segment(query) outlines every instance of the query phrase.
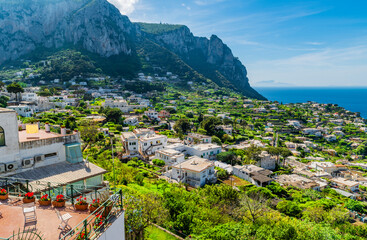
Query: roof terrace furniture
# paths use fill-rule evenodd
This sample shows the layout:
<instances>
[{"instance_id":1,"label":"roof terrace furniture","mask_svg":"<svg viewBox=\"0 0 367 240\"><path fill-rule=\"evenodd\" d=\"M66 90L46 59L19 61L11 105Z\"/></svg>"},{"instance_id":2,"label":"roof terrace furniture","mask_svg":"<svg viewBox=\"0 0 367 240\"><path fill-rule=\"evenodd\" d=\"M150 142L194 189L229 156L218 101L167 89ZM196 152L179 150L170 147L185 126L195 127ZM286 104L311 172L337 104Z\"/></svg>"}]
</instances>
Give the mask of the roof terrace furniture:
<instances>
[{"instance_id":1,"label":"roof terrace furniture","mask_svg":"<svg viewBox=\"0 0 367 240\"><path fill-rule=\"evenodd\" d=\"M55 210L56 212L59 219L60 219L61 223L59 224L59 228L62 228L62 231L63 229L64 231L66 226L70 227L70 224L69 226L68 221L73 217L68 213L61 215L59 211L56 208Z\"/></svg>"},{"instance_id":2,"label":"roof terrace furniture","mask_svg":"<svg viewBox=\"0 0 367 240\"><path fill-rule=\"evenodd\" d=\"M24 224L27 224L29 222L36 222L37 220L36 212L36 207L34 202L30 203L23 204L22 209L23 209L24 221L25 221Z\"/></svg>"}]
</instances>

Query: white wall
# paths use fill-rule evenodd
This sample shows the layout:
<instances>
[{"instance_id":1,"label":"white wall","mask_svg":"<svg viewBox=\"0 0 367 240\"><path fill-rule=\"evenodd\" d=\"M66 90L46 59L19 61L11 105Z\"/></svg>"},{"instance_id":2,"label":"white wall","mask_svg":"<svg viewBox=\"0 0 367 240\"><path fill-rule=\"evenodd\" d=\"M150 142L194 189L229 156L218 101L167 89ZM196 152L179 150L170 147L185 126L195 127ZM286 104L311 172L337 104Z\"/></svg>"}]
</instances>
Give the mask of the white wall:
<instances>
[{"instance_id":1,"label":"white wall","mask_svg":"<svg viewBox=\"0 0 367 240\"><path fill-rule=\"evenodd\" d=\"M125 222L124 216L124 212L122 212L122 213L112 224L98 239L99 240L125 240L125 233L124 220Z\"/></svg>"},{"instance_id":2,"label":"white wall","mask_svg":"<svg viewBox=\"0 0 367 240\"><path fill-rule=\"evenodd\" d=\"M4 110L4 112L0 112L0 126L4 129L5 137L5 146L0 147L0 163L9 162L20 158L19 153L19 142L18 127L16 113L15 111L7 110L9 111Z\"/></svg>"}]
</instances>

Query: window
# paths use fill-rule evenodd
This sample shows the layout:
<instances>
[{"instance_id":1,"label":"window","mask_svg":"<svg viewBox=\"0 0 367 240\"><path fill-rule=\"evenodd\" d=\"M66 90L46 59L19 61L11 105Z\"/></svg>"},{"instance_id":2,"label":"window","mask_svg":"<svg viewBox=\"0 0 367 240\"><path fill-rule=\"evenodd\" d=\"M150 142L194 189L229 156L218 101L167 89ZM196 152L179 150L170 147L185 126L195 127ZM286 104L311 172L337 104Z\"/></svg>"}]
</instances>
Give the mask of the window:
<instances>
[{"instance_id":1,"label":"window","mask_svg":"<svg viewBox=\"0 0 367 240\"><path fill-rule=\"evenodd\" d=\"M55 152L53 153L45 154L45 158L48 158L57 156L57 153Z\"/></svg>"},{"instance_id":2,"label":"window","mask_svg":"<svg viewBox=\"0 0 367 240\"><path fill-rule=\"evenodd\" d=\"M5 146L5 133L3 128L1 126L0 128L0 146Z\"/></svg>"}]
</instances>

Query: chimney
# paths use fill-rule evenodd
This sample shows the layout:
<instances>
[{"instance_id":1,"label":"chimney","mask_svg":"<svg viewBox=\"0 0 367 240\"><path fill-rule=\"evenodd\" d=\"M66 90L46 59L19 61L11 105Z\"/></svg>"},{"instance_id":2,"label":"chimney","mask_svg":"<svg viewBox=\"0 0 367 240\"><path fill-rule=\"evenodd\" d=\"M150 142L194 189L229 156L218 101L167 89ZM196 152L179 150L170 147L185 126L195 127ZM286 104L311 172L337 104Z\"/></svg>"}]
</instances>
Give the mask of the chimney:
<instances>
[{"instance_id":1,"label":"chimney","mask_svg":"<svg viewBox=\"0 0 367 240\"><path fill-rule=\"evenodd\" d=\"M65 126L61 126L61 135L66 135L66 130Z\"/></svg>"},{"instance_id":2,"label":"chimney","mask_svg":"<svg viewBox=\"0 0 367 240\"><path fill-rule=\"evenodd\" d=\"M45 130L48 134L50 131L50 126L48 122L46 122L45 125Z\"/></svg>"}]
</instances>

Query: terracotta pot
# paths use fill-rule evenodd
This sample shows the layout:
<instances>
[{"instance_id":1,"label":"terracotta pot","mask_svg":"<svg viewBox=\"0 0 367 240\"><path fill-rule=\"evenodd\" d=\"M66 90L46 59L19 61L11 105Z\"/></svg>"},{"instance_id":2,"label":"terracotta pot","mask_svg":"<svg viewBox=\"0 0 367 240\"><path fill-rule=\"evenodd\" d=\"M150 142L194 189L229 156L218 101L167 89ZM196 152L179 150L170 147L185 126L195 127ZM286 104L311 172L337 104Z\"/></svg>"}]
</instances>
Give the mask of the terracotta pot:
<instances>
[{"instance_id":1,"label":"terracotta pot","mask_svg":"<svg viewBox=\"0 0 367 240\"><path fill-rule=\"evenodd\" d=\"M96 210L102 208L100 206L98 207L93 207L91 204L89 207L90 212L92 213L96 211Z\"/></svg>"},{"instance_id":2,"label":"terracotta pot","mask_svg":"<svg viewBox=\"0 0 367 240\"><path fill-rule=\"evenodd\" d=\"M30 203L35 202L35 197L34 197L30 199L24 198L23 199L23 203Z\"/></svg>"},{"instance_id":3,"label":"terracotta pot","mask_svg":"<svg viewBox=\"0 0 367 240\"><path fill-rule=\"evenodd\" d=\"M76 204L74 205L76 209L77 210L84 211L88 209L88 204Z\"/></svg>"},{"instance_id":4,"label":"terracotta pot","mask_svg":"<svg viewBox=\"0 0 367 240\"><path fill-rule=\"evenodd\" d=\"M51 205L51 200L45 201L43 201L39 200L39 204L42 206L47 206Z\"/></svg>"},{"instance_id":5,"label":"terracotta pot","mask_svg":"<svg viewBox=\"0 0 367 240\"><path fill-rule=\"evenodd\" d=\"M112 203L110 206L106 206L104 209L103 214L102 212L102 216L106 218L111 211L113 206L112 207Z\"/></svg>"},{"instance_id":6,"label":"terracotta pot","mask_svg":"<svg viewBox=\"0 0 367 240\"><path fill-rule=\"evenodd\" d=\"M65 206L65 201L60 202L54 201L53 200L52 205L56 208L61 208Z\"/></svg>"},{"instance_id":7,"label":"terracotta pot","mask_svg":"<svg viewBox=\"0 0 367 240\"><path fill-rule=\"evenodd\" d=\"M4 200L8 199L8 193L4 195L0 195L0 200Z\"/></svg>"}]
</instances>

